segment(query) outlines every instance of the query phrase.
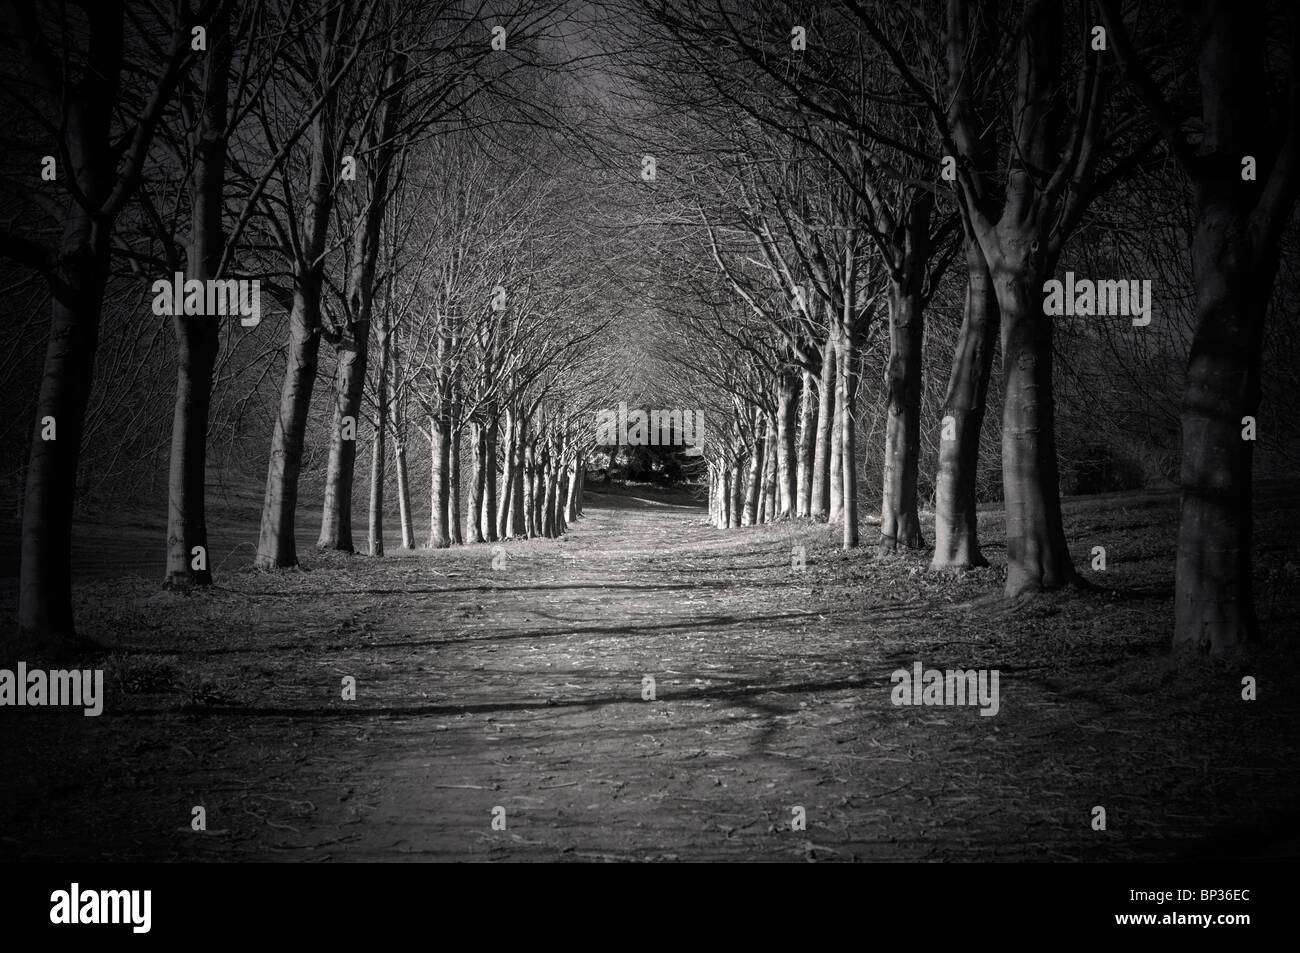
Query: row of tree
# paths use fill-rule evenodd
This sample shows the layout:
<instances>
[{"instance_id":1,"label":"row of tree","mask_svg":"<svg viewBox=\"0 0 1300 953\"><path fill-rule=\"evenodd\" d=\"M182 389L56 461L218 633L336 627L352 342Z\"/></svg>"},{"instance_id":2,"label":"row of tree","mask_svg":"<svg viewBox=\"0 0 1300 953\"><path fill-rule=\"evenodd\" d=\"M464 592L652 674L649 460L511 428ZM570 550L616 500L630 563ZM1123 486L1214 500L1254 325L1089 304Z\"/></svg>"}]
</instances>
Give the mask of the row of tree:
<instances>
[{"instance_id":1,"label":"row of tree","mask_svg":"<svg viewBox=\"0 0 1300 953\"><path fill-rule=\"evenodd\" d=\"M19 615L20 636L52 652L77 642L70 597L72 520L78 483L162 448L168 467L167 585L183 588L212 582L208 513L214 440L237 458L268 458L254 562L263 569L296 565L300 483L323 443L321 548L352 551L357 444L371 437L369 551L382 553L386 491L395 486L403 545L415 545L414 512L429 500L429 546L560 532L577 513L598 410L618 403L703 410L712 518L722 526L801 516L839 521L846 546L857 546L862 500L879 486L881 549L922 548L921 500L934 495L936 569L983 565L975 509L994 465L1007 518L1008 597L1066 585L1076 578L1061 515L1061 459L1091 456L1079 431L1119 426L1138 445L1169 428L1179 433L1170 455L1184 494L1178 542L1175 644L1225 654L1257 636L1251 584L1253 435L1263 396L1296 381L1276 359L1295 327L1273 303L1276 283L1296 284L1293 221L1300 171L1300 16L1262 0L1139 7L1114 0L926 0L922 3L644 0L576 5L549 0L467 4L458 0L8 1L0 35L0 92L12 117L0 163L4 308L21 319L0 367L7 388L26 387ZM1045 283L1071 270L1097 278L1155 279L1159 319L1147 325L1059 316L1044 308ZM269 303L254 327L220 314L149 315L151 282L177 274L203 284L257 280ZM1127 386L1128 412L1096 394ZM409 453L418 430L430 454Z\"/></svg>"},{"instance_id":2,"label":"row of tree","mask_svg":"<svg viewBox=\"0 0 1300 953\"><path fill-rule=\"evenodd\" d=\"M199 287L256 280L269 301L254 326L201 307L173 314L175 384L170 425L166 586L185 588L213 582L207 507L213 400L229 387L237 394L234 418L255 417L261 381L279 374L278 392L258 422L270 421L268 465L254 564L267 569L298 564L299 491L324 342L330 411L319 548L354 551L353 502L359 436L372 435L369 550L381 555L390 441L404 545L415 545L406 453L415 429L430 443L430 546L524 535L556 535L576 516L595 393L586 361L603 323L593 289L600 276L584 258L583 203L543 170L554 155L554 110L563 97L566 51L551 31L563 19L560 5L529 1L480 7L449 0L181 0L173 4L12 0L7 11L0 92L13 109L0 249L16 282L43 281L50 315L22 501L19 644L55 653L78 645L71 600L71 535L85 421L90 413L104 314L116 330L140 321L145 288L176 273ZM472 454L468 511L460 513L461 446Z\"/></svg>"},{"instance_id":3,"label":"row of tree","mask_svg":"<svg viewBox=\"0 0 1300 953\"><path fill-rule=\"evenodd\" d=\"M860 387L865 360L878 341L884 426L879 547L886 550L923 547L918 507L925 327L937 302L961 301L942 405L926 426L938 433L933 567L960 568L984 565L977 535L977 480L996 355L1001 365L1001 498L1006 508L1007 597L1066 586L1077 578L1063 526L1055 395L1058 380L1089 360L1077 351L1061 359L1056 339L1064 320L1044 307L1046 283L1072 266L1095 278L1119 277L1087 270L1116 208L1140 206L1151 183L1183 204L1192 248L1156 242L1118 263L1126 279L1164 278L1170 255L1186 260L1192 334L1181 406L1182 515L1177 544L1175 646L1225 655L1257 637L1251 578L1252 462L1270 303L1300 180L1300 16L1278 4L1205 1L1195 10L1126 7L1117 0L1026 0L1005 6L957 0L912 4L645 0L635 36L646 56L628 70L629 82L658 92L644 149L672 155L674 189L654 196L680 237L680 281L694 286L694 301L678 305L699 375L728 392L709 449L711 518L727 527L792 515L841 520L845 547L858 544ZM1125 310L1117 326L1128 362L1156 354L1144 323ZM1185 289L1163 285L1160 315L1168 321Z\"/></svg>"}]
</instances>

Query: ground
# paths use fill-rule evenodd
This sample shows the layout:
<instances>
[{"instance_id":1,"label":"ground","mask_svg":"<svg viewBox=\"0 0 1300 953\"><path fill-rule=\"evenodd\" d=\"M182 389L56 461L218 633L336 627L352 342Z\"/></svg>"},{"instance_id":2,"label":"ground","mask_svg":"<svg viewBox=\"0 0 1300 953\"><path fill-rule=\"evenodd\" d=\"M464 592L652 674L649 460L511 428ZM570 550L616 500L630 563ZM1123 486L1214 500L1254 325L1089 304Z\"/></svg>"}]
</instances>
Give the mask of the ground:
<instances>
[{"instance_id":1,"label":"ground","mask_svg":"<svg viewBox=\"0 0 1300 953\"><path fill-rule=\"evenodd\" d=\"M1231 667L1171 657L1173 494L1068 499L1067 528L1076 562L1091 585L1008 609L1001 600L1001 512L980 513L990 568L960 575L929 572L925 556L839 552L834 530L801 521L725 532L705 525L703 509L684 494L597 485L565 538L428 551L391 549L385 559L318 553L300 536L305 569L267 574L246 568L248 549L227 556L212 590L182 595L161 590L160 534L102 513L80 529L78 613L82 631L108 647L84 664L105 668L108 695L102 717L55 709L0 709L0 855L8 859L173 860L1161 860L1181 858L1295 859L1300 853L1295 794L1300 776L1300 686L1294 637L1300 612L1300 489L1268 488L1260 494L1258 589L1268 646ZM974 707L895 707L890 673L919 661L927 668L998 669L1001 707L989 718ZM1107 546L1106 572L1090 569L1094 545ZM1241 699L1245 675L1258 679L1258 700ZM193 807L206 809L206 832L191 829ZM12 624L13 579L0 592ZM356 679L356 700L342 698L346 676ZM1106 830L1093 829L1097 806L1106 808ZM504 808L505 830L493 829L494 808ZM791 829L799 807L807 829Z\"/></svg>"}]
</instances>

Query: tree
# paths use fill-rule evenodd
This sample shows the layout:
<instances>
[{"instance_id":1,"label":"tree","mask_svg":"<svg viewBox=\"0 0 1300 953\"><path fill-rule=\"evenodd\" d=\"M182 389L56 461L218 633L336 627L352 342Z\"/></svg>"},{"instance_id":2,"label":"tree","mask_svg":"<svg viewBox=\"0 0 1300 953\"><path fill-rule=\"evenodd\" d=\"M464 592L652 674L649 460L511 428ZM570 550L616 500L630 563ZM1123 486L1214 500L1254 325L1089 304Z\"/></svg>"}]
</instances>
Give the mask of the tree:
<instances>
[{"instance_id":1,"label":"tree","mask_svg":"<svg viewBox=\"0 0 1300 953\"><path fill-rule=\"evenodd\" d=\"M139 184L142 168L160 120L192 56L190 25L209 16L214 5L177 4L174 21L143 25L162 36L162 65L129 61L124 42L126 15L123 0L109 0L66 12L35 0L12 0L8 16L23 56L22 70L6 70L2 90L32 124L55 169L54 186L31 196L43 212L29 232L0 231L0 253L45 277L51 296L50 330L28 464L22 522L18 642L55 655L80 645L71 608L71 532L84 423L98 345L100 316L111 259L111 238L116 220ZM40 234L47 223L60 231L58 239Z\"/></svg>"},{"instance_id":2,"label":"tree","mask_svg":"<svg viewBox=\"0 0 1300 953\"><path fill-rule=\"evenodd\" d=\"M1176 562L1174 648L1219 656L1235 654L1259 638L1252 582L1252 475L1254 442L1242 432L1259 408L1265 323L1277 273L1283 233L1293 215L1300 186L1300 15L1289 9L1285 66L1287 101L1280 116L1268 115L1269 15L1264 2L1244 4L1207 0L1200 7L1197 63L1200 99L1199 139L1195 142L1184 133L1180 116L1143 61L1114 0L1102 0L1104 22L1126 72L1153 117L1169 149L1192 182L1196 220L1191 256L1197 301L1197 325L1189 357L1182 412L1182 499Z\"/></svg>"},{"instance_id":3,"label":"tree","mask_svg":"<svg viewBox=\"0 0 1300 953\"><path fill-rule=\"evenodd\" d=\"M1012 93L991 104L1008 132L1003 181L996 204L978 171L986 150L979 135L959 135L954 131L979 129L970 99L959 95L945 108L874 13L854 0L846 0L862 26L910 89L925 103L938 130L944 154L955 159L958 204L965 226L978 242L990 272L1000 314L1004 399L1002 422L1003 490L1007 524L1008 575L1005 590L1009 598L1065 585L1076 579L1061 514L1053 384L1053 320L1042 312L1044 281L1055 270L1063 245L1074 232L1090 203L1146 156L1152 141L1141 138L1125 153L1131 119L1113 115L1107 128L1108 83L1100 49L1084 16L1077 17L1070 58L1066 59L1064 6L1052 0L1026 0L1018 8L1010 37L1012 56L996 64L1004 79L987 87L991 92L1005 84ZM950 0L947 35L949 75L955 63L965 63L972 47L965 25L971 21L969 0ZM1073 95L1064 74L1067 64L1074 70Z\"/></svg>"},{"instance_id":4,"label":"tree","mask_svg":"<svg viewBox=\"0 0 1300 953\"><path fill-rule=\"evenodd\" d=\"M302 166L287 161L278 173L278 195L264 200L266 214L293 273L293 301L289 319L289 341L279 407L273 431L255 565L263 569L297 566L295 522L305 431L316 374L322 327L322 300L330 218L335 198L336 177L340 174L340 115L339 88L370 41L376 6L370 6L360 21L354 21L344 3L328 5L318 18L309 20L314 29L304 32L300 53L308 65L300 78L308 89L302 99L315 104L306 151L307 188L301 212L297 207L293 182ZM260 117L270 154L280 154L282 147L274 132L275 116L265 108ZM284 57L296 65L296 57Z\"/></svg>"}]
</instances>

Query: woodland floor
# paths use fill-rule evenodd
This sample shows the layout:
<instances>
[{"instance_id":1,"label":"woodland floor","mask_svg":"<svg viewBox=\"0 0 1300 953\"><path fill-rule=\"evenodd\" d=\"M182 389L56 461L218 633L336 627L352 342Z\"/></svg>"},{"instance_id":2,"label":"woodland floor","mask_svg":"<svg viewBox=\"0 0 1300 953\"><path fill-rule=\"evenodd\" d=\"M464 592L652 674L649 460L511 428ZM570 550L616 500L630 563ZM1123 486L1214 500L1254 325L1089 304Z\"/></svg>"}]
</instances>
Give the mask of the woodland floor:
<instances>
[{"instance_id":1,"label":"woodland floor","mask_svg":"<svg viewBox=\"0 0 1300 953\"><path fill-rule=\"evenodd\" d=\"M1257 591L1269 646L1251 662L1229 668L1178 661L1168 654L1177 496L1157 493L1067 500L1065 518L1076 562L1097 588L1037 599L1011 612L1002 604L1002 513L980 514L990 568L958 576L927 572L925 556L839 552L833 530L802 522L729 531L713 530L684 498L636 488L589 493L585 515L562 540L504 543L505 567L493 570L491 546L400 552L382 559L315 553L305 532L298 541L307 570L264 574L226 563L213 590L185 596L161 591L151 558L162 536L118 531L106 516L78 532L91 561L75 594L82 632L111 647L83 664L105 669L107 697L102 717L51 709L0 709L0 858L71 860L1123 860L1300 858L1300 487L1260 492ZM1001 712L985 718L972 708L893 707L889 674L918 660L928 668L998 668ZM14 579L0 580L0 625L13 626ZM1258 676L1259 701L1241 701L1241 675ZM1107 546L1107 572L1087 570L1093 545ZM206 807L207 832L190 830L192 806ZM793 544L807 546L807 569L791 568ZM1107 808L1107 831L1091 830L1093 806ZM807 831L790 829L794 805L806 809ZM357 700L341 700L341 679L356 678ZM656 679L657 701L641 700L645 675ZM506 831L490 828L495 806L506 808Z\"/></svg>"}]
</instances>

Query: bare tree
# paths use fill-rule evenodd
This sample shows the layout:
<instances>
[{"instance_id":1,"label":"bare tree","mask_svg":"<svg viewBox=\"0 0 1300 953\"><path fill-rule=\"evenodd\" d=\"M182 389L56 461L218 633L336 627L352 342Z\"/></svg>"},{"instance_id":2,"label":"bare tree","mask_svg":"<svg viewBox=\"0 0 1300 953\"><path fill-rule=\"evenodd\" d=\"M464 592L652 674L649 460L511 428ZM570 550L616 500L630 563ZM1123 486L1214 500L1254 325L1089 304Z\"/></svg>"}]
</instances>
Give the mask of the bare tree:
<instances>
[{"instance_id":1,"label":"bare tree","mask_svg":"<svg viewBox=\"0 0 1300 953\"><path fill-rule=\"evenodd\" d=\"M1300 187L1300 15L1290 8L1284 50L1287 100L1281 116L1268 116L1269 6L1208 0L1201 6L1198 66L1200 104L1199 141L1193 141L1183 131L1181 119L1132 40L1115 0L1102 0L1105 23L1124 68L1155 121L1168 147L1193 184L1196 224L1190 253L1197 297L1197 326L1189 358L1182 413L1182 502L1176 565L1174 648L1221 656L1234 654L1259 637L1252 583L1252 476L1254 441L1243 431L1259 408L1265 323L1277 273L1283 232L1293 216Z\"/></svg>"},{"instance_id":2,"label":"bare tree","mask_svg":"<svg viewBox=\"0 0 1300 953\"><path fill-rule=\"evenodd\" d=\"M106 0L75 10L34 0L12 0L6 17L13 25L12 40L22 52L22 72L7 70L0 91L34 127L50 156L40 164L55 170L53 189L40 184L26 198L38 203L41 213L28 233L0 230L0 253L45 277L51 297L50 329L27 472L21 535L18 640L53 654L78 643L71 605L71 535L78 466L98 340L101 309L110 266L112 234L116 220L135 191L157 127L192 56L190 25L207 17L213 5L177 4L174 21L139 26L161 36L161 66L129 62L123 40L127 25L123 0ZM58 238L44 234L46 224L59 231Z\"/></svg>"}]
</instances>

